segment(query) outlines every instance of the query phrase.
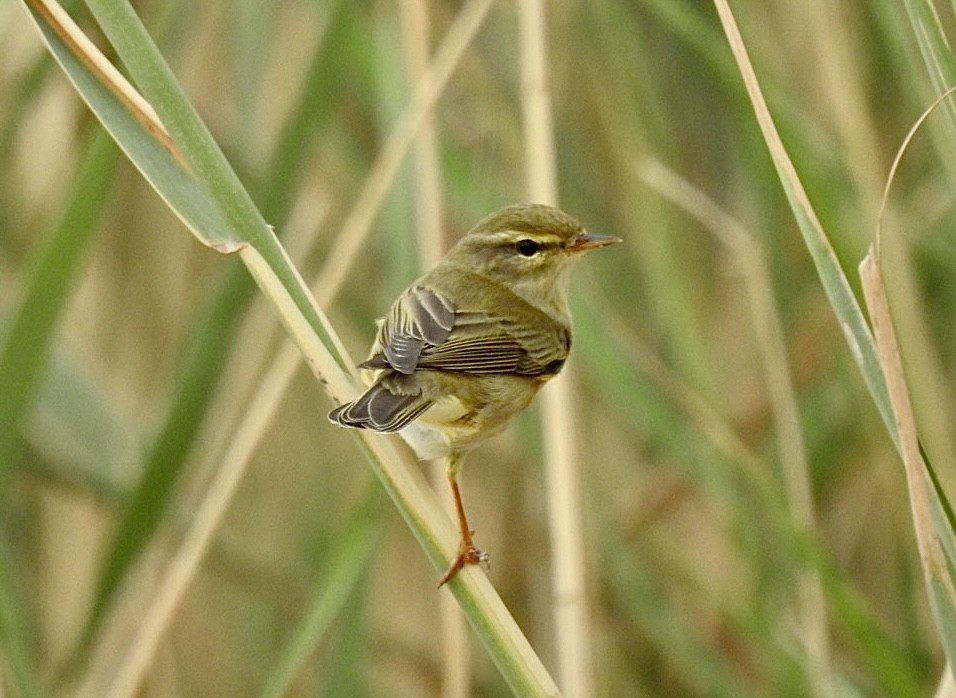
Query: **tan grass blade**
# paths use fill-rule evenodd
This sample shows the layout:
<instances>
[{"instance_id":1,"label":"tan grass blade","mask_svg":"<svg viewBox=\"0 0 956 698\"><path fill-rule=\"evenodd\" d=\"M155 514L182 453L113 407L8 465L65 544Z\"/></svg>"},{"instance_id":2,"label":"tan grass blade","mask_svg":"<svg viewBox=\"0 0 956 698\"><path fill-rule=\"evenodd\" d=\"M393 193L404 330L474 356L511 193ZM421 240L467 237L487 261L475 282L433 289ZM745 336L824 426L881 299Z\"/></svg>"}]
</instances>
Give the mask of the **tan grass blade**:
<instances>
[{"instance_id":1,"label":"tan grass blade","mask_svg":"<svg viewBox=\"0 0 956 698\"><path fill-rule=\"evenodd\" d=\"M874 244L876 257L880 260L884 281L892 296L897 334L901 338L902 350L909 367L908 379L914 411L921 426L921 441L938 462L956 462L956 436L951 427L956 417L956 400L950 388L945 364L947 357L938 350L931 327L929 303L921 290L912 236L906 234L907 226L889 205L889 196L905 154L910 148L917 133L924 131L929 116L941 110L943 104L951 102L955 88L950 88L932 102L911 127L899 148L884 182L879 202ZM947 489L951 492L956 482L949 469L942 469L940 476ZM940 161L944 166L952 159L944 156Z\"/></svg>"},{"instance_id":2,"label":"tan grass blade","mask_svg":"<svg viewBox=\"0 0 956 698\"><path fill-rule=\"evenodd\" d=\"M917 429L887 297L874 248L868 254L860 264L860 273L880 360L886 379L900 441L901 452L906 476L915 535L931 603L948 657L952 657L956 651L956 628L952 624L956 617L956 590L941 535L947 533L951 539L954 533L944 528L945 524L934 512L939 506L934 485L927 475L927 467L922 457Z\"/></svg>"},{"instance_id":3,"label":"tan grass blade","mask_svg":"<svg viewBox=\"0 0 956 698\"><path fill-rule=\"evenodd\" d=\"M919 446L885 298L885 293L872 253L861 265L861 274L874 328L872 334L853 293L776 130L727 0L714 0L727 38L738 65L759 124L785 192L828 297L875 404L893 441L906 464L914 523L934 614L948 657L956 656L956 601L943 550L955 550L952 515L942 495L926 477L926 467L919 452Z\"/></svg>"},{"instance_id":4,"label":"tan grass blade","mask_svg":"<svg viewBox=\"0 0 956 698\"><path fill-rule=\"evenodd\" d=\"M45 20L47 24L84 64L104 85L109 86L115 96L122 102L141 124L161 142L169 152L182 162L182 158L154 109L103 54L78 26L59 4L50 0L28 0L28 4Z\"/></svg>"},{"instance_id":5,"label":"tan grass blade","mask_svg":"<svg viewBox=\"0 0 956 698\"><path fill-rule=\"evenodd\" d=\"M886 387L876 359L872 335L841 266L821 225L778 133L732 13L726 0L714 0L722 24L739 69L759 125L785 193L832 307L877 408L895 444L896 434L886 394Z\"/></svg>"}]
</instances>

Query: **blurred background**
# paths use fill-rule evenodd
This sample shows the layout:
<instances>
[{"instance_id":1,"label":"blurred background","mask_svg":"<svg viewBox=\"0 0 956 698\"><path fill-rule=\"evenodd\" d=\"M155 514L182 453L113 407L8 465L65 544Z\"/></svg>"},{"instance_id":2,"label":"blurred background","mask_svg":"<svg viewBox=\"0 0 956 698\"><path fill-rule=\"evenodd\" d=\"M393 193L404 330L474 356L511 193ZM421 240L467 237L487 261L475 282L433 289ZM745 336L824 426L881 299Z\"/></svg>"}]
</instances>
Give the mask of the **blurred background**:
<instances>
[{"instance_id":1,"label":"blurred background","mask_svg":"<svg viewBox=\"0 0 956 698\"><path fill-rule=\"evenodd\" d=\"M940 682L944 661L926 599L902 468L837 323L776 177L712 4L690 0L560 0L546 5L561 206L595 232L618 234L625 244L587 258L574 283L575 347L567 372L574 394L597 695L807 695L820 692L820 666L839 695L926 695ZM237 261L200 246L126 160L109 145L16 2L0 2L0 342L18 317L30 344L0 344L0 677L12 694L65 691L83 671L92 638L108 632L119 598L143 598L176 543L263 373L287 338ZM439 695L442 660L437 577L375 479L351 435L325 421L330 402L307 370L298 372L163 643L141 694L153 696L260 696L297 641L308 645L307 658L285 691L288 695ZM308 280L335 264L335 242L385 142L410 100L409 31L400 2L136 2L135 6L216 138ZM896 1L738 0L733 9L785 143L849 279L873 239L888 169L906 133L935 97L905 7ZM920 425L945 485L953 483L954 263L951 135L933 115L901 164L884 221L886 271ZM515 3L497 2L433 110L446 245L490 211L527 198L520 33ZM492 554L489 576L547 666L555 668L546 487L538 411L470 456L461 483L478 544ZM404 164L337 297L325 309L354 358L365 355L377 318L422 268L416 173ZM473 696L503 696L508 690L478 643L473 641ZM431 53L437 47L462 3L427 1ZM333 584L341 585L319 634L301 627ZM71 2L73 17L105 48L84 6ZM945 33L956 30L950 5L938 8Z\"/></svg>"}]
</instances>

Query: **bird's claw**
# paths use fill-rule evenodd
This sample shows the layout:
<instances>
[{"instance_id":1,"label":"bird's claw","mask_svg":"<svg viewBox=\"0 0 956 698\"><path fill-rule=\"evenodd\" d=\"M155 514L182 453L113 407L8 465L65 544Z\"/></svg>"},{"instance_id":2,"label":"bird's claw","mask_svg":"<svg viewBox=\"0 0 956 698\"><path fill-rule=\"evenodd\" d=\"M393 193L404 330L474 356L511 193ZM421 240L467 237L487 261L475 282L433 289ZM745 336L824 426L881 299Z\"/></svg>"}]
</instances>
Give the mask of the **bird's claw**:
<instances>
[{"instance_id":1,"label":"bird's claw","mask_svg":"<svg viewBox=\"0 0 956 698\"><path fill-rule=\"evenodd\" d=\"M461 569L466 565L482 564L487 565L490 558L489 553L478 550L473 544L463 544L459 549L458 553L441 579L438 584L439 589L454 578Z\"/></svg>"}]
</instances>

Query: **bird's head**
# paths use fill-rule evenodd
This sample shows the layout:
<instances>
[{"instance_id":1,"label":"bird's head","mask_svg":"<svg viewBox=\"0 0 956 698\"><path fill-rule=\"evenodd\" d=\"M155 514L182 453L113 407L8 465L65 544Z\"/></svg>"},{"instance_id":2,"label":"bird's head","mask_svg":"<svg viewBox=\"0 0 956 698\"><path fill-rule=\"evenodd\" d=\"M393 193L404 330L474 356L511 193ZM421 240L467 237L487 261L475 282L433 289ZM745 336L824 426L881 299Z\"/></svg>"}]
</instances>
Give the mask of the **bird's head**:
<instances>
[{"instance_id":1,"label":"bird's head","mask_svg":"<svg viewBox=\"0 0 956 698\"><path fill-rule=\"evenodd\" d=\"M448 262L468 269L507 286L530 303L555 315L566 315L569 271L584 252L619 242L616 236L588 234L578 221L564 212L544 204L520 204L507 207L489 215L468 232L448 254Z\"/></svg>"}]
</instances>

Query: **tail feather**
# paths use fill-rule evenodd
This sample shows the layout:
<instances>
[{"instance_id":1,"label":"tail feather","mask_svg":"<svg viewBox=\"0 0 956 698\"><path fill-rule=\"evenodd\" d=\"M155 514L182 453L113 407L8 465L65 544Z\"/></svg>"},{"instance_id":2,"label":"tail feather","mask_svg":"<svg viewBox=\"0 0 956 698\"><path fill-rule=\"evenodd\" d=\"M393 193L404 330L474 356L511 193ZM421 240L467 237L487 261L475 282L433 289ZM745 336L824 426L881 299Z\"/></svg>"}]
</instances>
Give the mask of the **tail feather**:
<instances>
[{"instance_id":1,"label":"tail feather","mask_svg":"<svg viewBox=\"0 0 956 698\"><path fill-rule=\"evenodd\" d=\"M343 426L362 429L368 429L379 432L393 432L402 429L431 406L432 402L424 398L421 394L407 395L393 393L380 381L371 387L355 401L340 406L329 413L328 418L333 422Z\"/></svg>"}]
</instances>

